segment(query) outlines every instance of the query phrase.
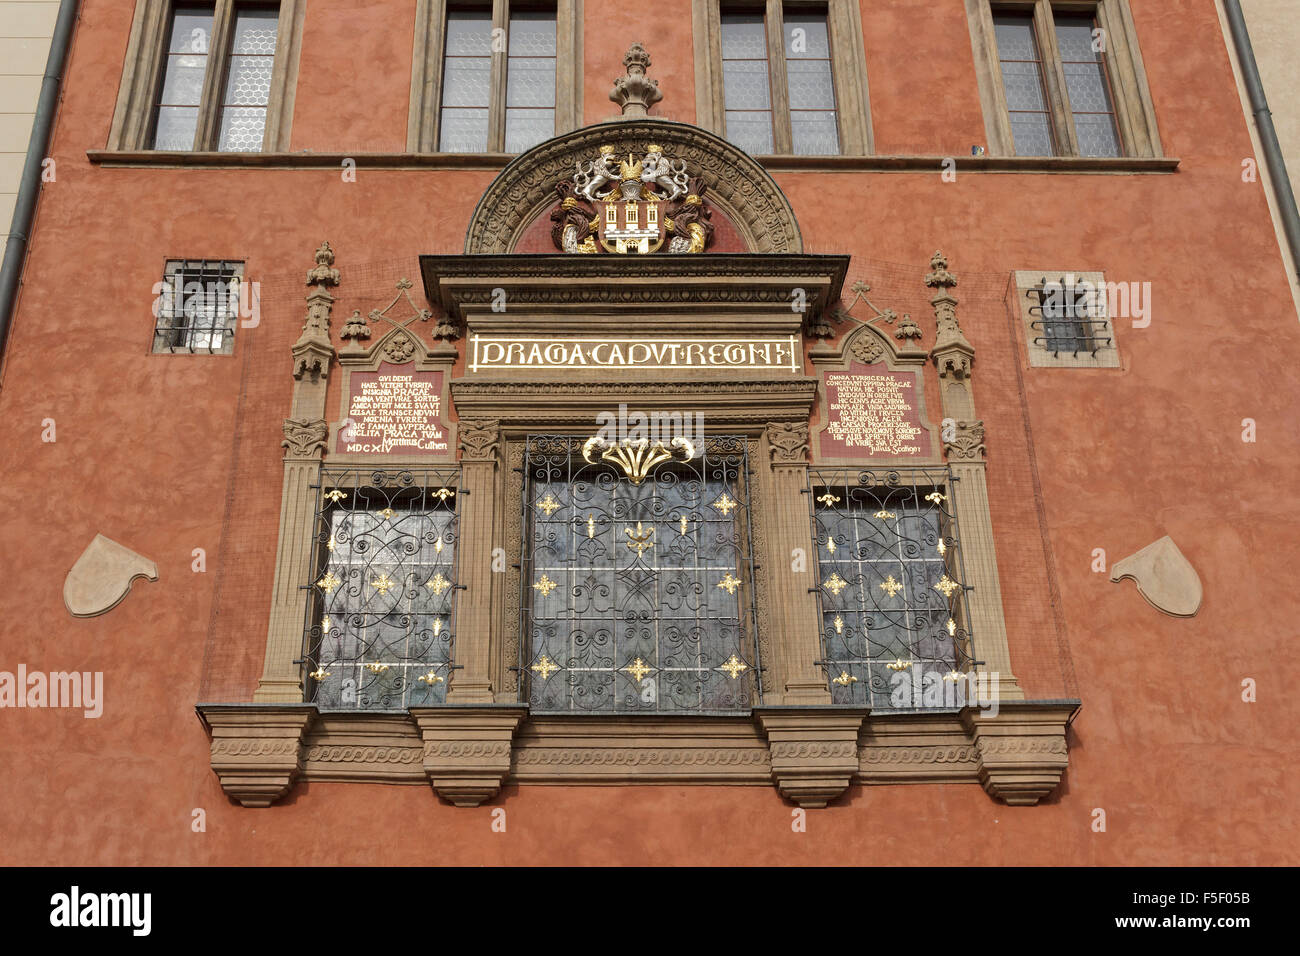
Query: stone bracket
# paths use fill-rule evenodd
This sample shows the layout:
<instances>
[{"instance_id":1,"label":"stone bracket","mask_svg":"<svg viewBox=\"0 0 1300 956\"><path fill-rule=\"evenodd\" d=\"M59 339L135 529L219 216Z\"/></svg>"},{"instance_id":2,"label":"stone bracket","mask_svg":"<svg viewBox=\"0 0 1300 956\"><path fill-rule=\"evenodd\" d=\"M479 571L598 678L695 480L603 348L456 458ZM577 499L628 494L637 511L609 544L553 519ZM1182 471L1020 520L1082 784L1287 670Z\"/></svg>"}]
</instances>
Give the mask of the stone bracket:
<instances>
[{"instance_id":1,"label":"stone bracket","mask_svg":"<svg viewBox=\"0 0 1300 956\"><path fill-rule=\"evenodd\" d=\"M430 783L440 796L457 806L474 807L495 796L510 772L513 735L528 711L525 705L445 705L437 708L411 708L410 713L417 725L423 742L423 766Z\"/></svg>"},{"instance_id":2,"label":"stone bracket","mask_svg":"<svg viewBox=\"0 0 1300 956\"><path fill-rule=\"evenodd\" d=\"M1056 788L1068 764L1068 753L1065 735L1069 723L1080 706L1079 700L1011 701L1003 700L994 716L988 716L978 708L964 708L961 713L961 721L973 740L979 762L979 781L989 795L1013 806L1034 805Z\"/></svg>"},{"instance_id":3,"label":"stone bracket","mask_svg":"<svg viewBox=\"0 0 1300 956\"><path fill-rule=\"evenodd\" d=\"M302 741L304 734L318 713L314 706L305 704L219 705L200 705L196 708L211 737L211 765L225 793L246 807L267 807L288 793L301 770Z\"/></svg>"},{"instance_id":4,"label":"stone bracket","mask_svg":"<svg viewBox=\"0 0 1300 956\"><path fill-rule=\"evenodd\" d=\"M843 794L859 770L858 736L869 710L823 706L803 707L756 708L754 715L768 741L773 779L780 793L804 808L819 808Z\"/></svg>"}]
</instances>

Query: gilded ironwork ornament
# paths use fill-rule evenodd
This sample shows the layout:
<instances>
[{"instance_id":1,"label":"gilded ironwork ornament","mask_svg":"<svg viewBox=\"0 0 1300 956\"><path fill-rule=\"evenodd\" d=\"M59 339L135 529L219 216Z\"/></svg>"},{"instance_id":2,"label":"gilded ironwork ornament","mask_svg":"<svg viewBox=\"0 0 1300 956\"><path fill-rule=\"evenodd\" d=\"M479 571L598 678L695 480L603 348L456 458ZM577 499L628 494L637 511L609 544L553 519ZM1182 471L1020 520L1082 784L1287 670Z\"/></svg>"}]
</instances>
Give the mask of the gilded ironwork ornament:
<instances>
[{"instance_id":1,"label":"gilded ironwork ornament","mask_svg":"<svg viewBox=\"0 0 1300 956\"><path fill-rule=\"evenodd\" d=\"M734 595L741 582L728 571L719 582L717 586L727 591L728 594Z\"/></svg>"},{"instance_id":2,"label":"gilded ironwork ornament","mask_svg":"<svg viewBox=\"0 0 1300 956\"><path fill-rule=\"evenodd\" d=\"M900 659L896 659L886 665L889 670L897 672L908 669L912 667L912 662Z\"/></svg>"},{"instance_id":3,"label":"gilded ironwork ornament","mask_svg":"<svg viewBox=\"0 0 1300 956\"><path fill-rule=\"evenodd\" d=\"M594 464L593 451L600 450L599 459L617 464L634 485L640 485L656 465L675 459L675 452L680 452L682 461L688 461L695 457L695 446L690 440L676 435L666 446L662 440L651 443L648 439L624 439L618 442L611 442L600 436L593 436L583 445L582 456L586 462Z\"/></svg>"},{"instance_id":4,"label":"gilded ironwork ornament","mask_svg":"<svg viewBox=\"0 0 1300 956\"><path fill-rule=\"evenodd\" d=\"M426 674L419 676L417 680L430 686L437 683L443 682L444 678L438 675L432 670Z\"/></svg>"},{"instance_id":5,"label":"gilded ironwork ornament","mask_svg":"<svg viewBox=\"0 0 1300 956\"><path fill-rule=\"evenodd\" d=\"M329 594L342 583L332 572L328 572L316 582L316 585L324 590L326 594Z\"/></svg>"},{"instance_id":6,"label":"gilded ironwork ornament","mask_svg":"<svg viewBox=\"0 0 1300 956\"><path fill-rule=\"evenodd\" d=\"M385 508L376 513L378 514L387 520L390 520L396 516L397 512L390 508Z\"/></svg>"},{"instance_id":7,"label":"gilded ironwork ornament","mask_svg":"<svg viewBox=\"0 0 1300 956\"><path fill-rule=\"evenodd\" d=\"M837 615L832 622L837 634L842 634L845 624L841 615Z\"/></svg>"},{"instance_id":8,"label":"gilded ironwork ornament","mask_svg":"<svg viewBox=\"0 0 1300 956\"><path fill-rule=\"evenodd\" d=\"M430 589L434 594L439 596L452 585L439 571L433 578L426 582L426 587Z\"/></svg>"},{"instance_id":9,"label":"gilded ironwork ornament","mask_svg":"<svg viewBox=\"0 0 1300 956\"><path fill-rule=\"evenodd\" d=\"M557 510L562 507L549 492L545 497L538 502L536 507L541 511L545 513L548 518Z\"/></svg>"},{"instance_id":10,"label":"gilded ironwork ornament","mask_svg":"<svg viewBox=\"0 0 1300 956\"><path fill-rule=\"evenodd\" d=\"M850 674L846 671L841 671L840 675L832 679L832 683L841 686L847 686L858 681L857 677Z\"/></svg>"},{"instance_id":11,"label":"gilded ironwork ornament","mask_svg":"<svg viewBox=\"0 0 1300 956\"><path fill-rule=\"evenodd\" d=\"M837 572L833 572L829 579L823 585L837 597L841 592L847 586L847 582L839 576Z\"/></svg>"},{"instance_id":12,"label":"gilded ironwork ornament","mask_svg":"<svg viewBox=\"0 0 1300 956\"><path fill-rule=\"evenodd\" d=\"M744 671L748 669L748 665L742 663L734 653L730 658L721 665L718 669L728 674L729 677L734 680Z\"/></svg>"},{"instance_id":13,"label":"gilded ironwork ornament","mask_svg":"<svg viewBox=\"0 0 1300 956\"><path fill-rule=\"evenodd\" d=\"M331 490L323 495L324 498L335 503L347 497L346 493L341 490L336 488Z\"/></svg>"},{"instance_id":14,"label":"gilded ironwork ornament","mask_svg":"<svg viewBox=\"0 0 1300 956\"><path fill-rule=\"evenodd\" d=\"M634 680L639 684L645 677L655 669L649 666L638 656L631 665L625 666L622 670L631 674Z\"/></svg>"},{"instance_id":15,"label":"gilded ironwork ornament","mask_svg":"<svg viewBox=\"0 0 1300 956\"><path fill-rule=\"evenodd\" d=\"M944 574L939 581L933 587L942 593L945 598L949 598L954 590L960 589L960 585L950 579L947 574Z\"/></svg>"},{"instance_id":16,"label":"gilded ironwork ornament","mask_svg":"<svg viewBox=\"0 0 1300 956\"><path fill-rule=\"evenodd\" d=\"M874 517L883 520L896 518L896 514L886 510L882 510L875 512Z\"/></svg>"},{"instance_id":17,"label":"gilded ironwork ornament","mask_svg":"<svg viewBox=\"0 0 1300 956\"><path fill-rule=\"evenodd\" d=\"M944 501L948 497L944 494L936 491L926 495L924 499L938 505Z\"/></svg>"},{"instance_id":18,"label":"gilded ironwork ornament","mask_svg":"<svg viewBox=\"0 0 1300 956\"><path fill-rule=\"evenodd\" d=\"M538 673L544 680L549 679L549 675L561 669L547 656L543 655L530 669Z\"/></svg>"},{"instance_id":19,"label":"gilded ironwork ornament","mask_svg":"<svg viewBox=\"0 0 1300 956\"><path fill-rule=\"evenodd\" d=\"M725 492L713 503L713 507L725 516L729 516L731 511L736 507L736 502L732 500Z\"/></svg>"},{"instance_id":20,"label":"gilded ironwork ornament","mask_svg":"<svg viewBox=\"0 0 1300 956\"><path fill-rule=\"evenodd\" d=\"M381 595L385 595L396 584L386 574L382 574L372 581L372 585Z\"/></svg>"},{"instance_id":21,"label":"gilded ironwork ornament","mask_svg":"<svg viewBox=\"0 0 1300 956\"><path fill-rule=\"evenodd\" d=\"M327 671L321 666L307 676L319 682L330 676L332 672Z\"/></svg>"},{"instance_id":22,"label":"gilded ironwork ornament","mask_svg":"<svg viewBox=\"0 0 1300 956\"><path fill-rule=\"evenodd\" d=\"M330 617L324 616L321 620L321 626L322 632L327 633L331 630L332 624Z\"/></svg>"},{"instance_id":23,"label":"gilded ironwork ornament","mask_svg":"<svg viewBox=\"0 0 1300 956\"><path fill-rule=\"evenodd\" d=\"M628 548L636 550L638 557L646 550L655 546L650 539L655 531L653 525L648 529L643 529L642 522L638 521L635 532L630 528L625 528L625 532L630 540L626 543Z\"/></svg>"},{"instance_id":24,"label":"gilded ironwork ornament","mask_svg":"<svg viewBox=\"0 0 1300 956\"><path fill-rule=\"evenodd\" d=\"M389 664L378 662L370 662L365 665L366 669L373 673L380 674L389 670Z\"/></svg>"},{"instance_id":25,"label":"gilded ironwork ornament","mask_svg":"<svg viewBox=\"0 0 1300 956\"><path fill-rule=\"evenodd\" d=\"M828 508L840 502L841 498L829 492L828 492L815 499Z\"/></svg>"},{"instance_id":26,"label":"gilded ironwork ornament","mask_svg":"<svg viewBox=\"0 0 1300 956\"><path fill-rule=\"evenodd\" d=\"M892 598L903 589L903 585L899 582L890 574L885 581L879 582L879 587L884 591Z\"/></svg>"},{"instance_id":27,"label":"gilded ironwork ornament","mask_svg":"<svg viewBox=\"0 0 1300 956\"><path fill-rule=\"evenodd\" d=\"M827 545L827 549L829 553L833 555L836 551L837 547L835 540L833 536L828 537Z\"/></svg>"},{"instance_id":28,"label":"gilded ironwork ornament","mask_svg":"<svg viewBox=\"0 0 1300 956\"><path fill-rule=\"evenodd\" d=\"M542 597L548 597L558 586L557 582L550 579L544 572L541 577L537 582L533 584L533 588L539 591Z\"/></svg>"}]
</instances>

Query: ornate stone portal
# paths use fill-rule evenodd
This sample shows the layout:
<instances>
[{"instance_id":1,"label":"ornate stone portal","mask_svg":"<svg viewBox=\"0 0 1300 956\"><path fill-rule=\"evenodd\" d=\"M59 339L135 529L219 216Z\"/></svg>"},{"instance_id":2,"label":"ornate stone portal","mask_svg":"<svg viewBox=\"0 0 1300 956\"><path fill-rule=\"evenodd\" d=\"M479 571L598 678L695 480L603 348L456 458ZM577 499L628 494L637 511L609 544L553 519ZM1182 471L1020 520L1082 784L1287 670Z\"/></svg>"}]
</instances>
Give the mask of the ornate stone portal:
<instances>
[{"instance_id":1,"label":"ornate stone portal","mask_svg":"<svg viewBox=\"0 0 1300 956\"><path fill-rule=\"evenodd\" d=\"M985 437L970 390L974 350L960 330L946 261L937 253L926 284L935 289L935 346L926 350L918 324L879 310L831 346L807 347L833 334L828 316L841 296L848 257L803 255L798 226L781 190L752 158L703 130L642 116L561 136L521 156L488 188L469 225L465 255L420 258L427 311L412 299L404 279L388 308L353 311L335 351L328 324L339 273L325 244L308 279L308 321L293 354L294 404L285 425L285 480L278 562L263 678L253 705L211 704L199 708L213 736L212 764L228 794L248 806L267 806L297 780L428 782L447 800L466 807L493 799L503 783L775 784L782 795L804 807L822 807L854 784L967 782L1016 805L1034 803L1053 789L1066 765L1065 728L1077 701L1026 702L1011 672L983 481ZM752 667L732 656L728 679L752 681L757 705L732 714L529 712L522 612L542 583L524 578L526 443L534 434L591 435L599 416L621 408L704 417L704 434L733 437L745 456L752 575L728 573L717 585L753 604ZM879 425L830 415L832 399L868 393L878 396L887 431L906 432L911 458L964 469L955 494L975 586L970 601L982 662L1002 693L997 714L973 706L877 715L860 706L831 705L814 580L790 556L817 552L809 533L810 466L897 461L900 448L841 440ZM392 710L325 711L303 701L304 588L313 575L313 479L324 462L366 471L408 467L424 448L345 441L349 409L383 407L366 429L391 423L442 433L434 458L458 465L459 531L454 661L444 705ZM637 485L655 463L685 456L694 442L635 443L590 439L587 462L616 461ZM634 47L615 97L633 118L660 96L643 74L650 60ZM939 442L923 402L925 368L932 359L943 384L944 411L958 431ZM326 434L325 382L335 362L343 371L340 417ZM655 547L649 527L620 542L641 554ZM548 231L554 254L522 254L528 243ZM831 444L808 428L813 417L840 430ZM639 657L624 668L638 680L656 668ZM549 658L532 669L544 679L559 669ZM396 375L410 382L409 394L390 388ZM407 318L388 314L405 298Z\"/></svg>"}]
</instances>

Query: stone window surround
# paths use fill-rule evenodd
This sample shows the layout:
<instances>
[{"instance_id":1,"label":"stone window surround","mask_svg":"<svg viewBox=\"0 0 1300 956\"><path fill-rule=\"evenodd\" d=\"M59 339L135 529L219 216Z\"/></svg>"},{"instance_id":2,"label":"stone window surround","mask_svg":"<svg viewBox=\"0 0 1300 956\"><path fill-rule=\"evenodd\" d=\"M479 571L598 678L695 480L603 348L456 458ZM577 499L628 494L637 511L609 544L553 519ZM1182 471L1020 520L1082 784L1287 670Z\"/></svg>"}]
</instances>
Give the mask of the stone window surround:
<instances>
[{"instance_id":1,"label":"stone window surround","mask_svg":"<svg viewBox=\"0 0 1300 956\"><path fill-rule=\"evenodd\" d=\"M1104 273L1057 269L1053 270L1015 270L1012 278L1016 307L1024 333L1029 367L1119 369L1122 364L1108 303ZM1029 312L1038 303L1029 294L1030 290L1037 289L1044 277L1049 281L1073 276L1077 281L1092 283L1099 292L1098 301L1103 311L1104 324L1092 332L1094 336L1110 340L1109 345L1104 345L1095 352L1054 352L1035 339L1044 337L1042 329L1035 329L1032 323L1042 318Z\"/></svg>"},{"instance_id":2,"label":"stone window surround","mask_svg":"<svg viewBox=\"0 0 1300 956\"><path fill-rule=\"evenodd\" d=\"M580 785L619 783L776 785L782 795L805 807L822 807L853 783L978 782L992 795L1012 804L1031 805L1054 789L1068 761L1064 730L1078 701L1029 701L1003 696L1000 717L986 720L976 708L872 717L863 709L830 706L825 676L814 663L820 656L815 601L804 580L766 569L758 586L768 701L746 717L714 718L621 716L531 717L506 682L510 582L494 583L488 567L491 541L512 542L510 524L521 519L505 495L519 437L531 430L590 427L595 411L625 400L638 407L660 403L707 411L712 429L749 435L756 444L756 511L755 557L767 569L783 566L762 558L811 545L806 498L809 414L819 395L814 378L740 381L519 383L501 379L454 382L466 506L462 536L469 565L458 623L457 672L448 704L401 714L327 713L303 702L292 661L301 638L302 613L287 616L286 635L277 635L274 609L267 644L266 674L254 704L201 703L198 713L212 735L211 760L226 792L246 806L268 806L301 779L429 784L456 805L474 806L494 797L504 782ZM286 476L278 568L299 565L311 528L286 529L305 490L294 474L318 466L326 425L321 419L303 439L291 428L324 411L323 379L329 368L327 277L309 295L309 324L295 349L294 420L286 422ZM787 256L767 293L753 296L756 266L769 277L768 262L733 265L752 274L717 277L690 265L685 282L710 289L704 310L716 310L718 289L745 290L737 326L803 321L788 310L786 287L793 278L811 291L814 310L836 299L846 262L827 275L829 257ZM506 284L513 302L527 302L526 288L557 267L528 256L529 270L494 256L500 271L486 269L481 257L470 256L435 295L448 315L471 329L501 318L490 313L491 289ZM616 261L567 261L566 266L608 271L563 286L585 313L593 287L623 292L629 280ZM962 366L964 344L937 342L935 360L944 377ZM700 321L677 301L676 311L664 310L665 332L690 330ZM982 429L979 447L963 452L967 472L982 464ZM995 587L985 612L1002 615ZM1007 658L1004 646L985 656L994 664ZM725 256L709 264L725 274ZM539 415L538 392L550 398ZM569 329L572 318L550 318ZM285 574L286 592L297 578Z\"/></svg>"},{"instance_id":3,"label":"stone window surround","mask_svg":"<svg viewBox=\"0 0 1300 956\"><path fill-rule=\"evenodd\" d=\"M860 10L855 0L827 0L822 6L826 8L841 156L864 156L873 152L873 144L865 54ZM719 135L725 135L725 125L721 49L721 11L727 0L692 0L696 105L696 124ZM765 0L764 18L767 25L769 61L774 72L771 91L775 153L782 156L792 155L792 136L787 92L784 87L785 63L781 45L783 41L783 8L787 5L780 0Z\"/></svg>"},{"instance_id":4,"label":"stone window surround","mask_svg":"<svg viewBox=\"0 0 1300 956\"><path fill-rule=\"evenodd\" d=\"M160 348L158 341L158 325L162 315L155 315L152 328L151 355L202 355L225 356L234 355L235 331L239 325L239 317L237 313L228 331L224 334L222 347L217 350L201 350L190 347L180 349ZM169 283L174 275L181 271L186 263L202 261L209 262L227 262L234 266L234 273L242 284L246 271L246 262L242 260L200 260L169 257L165 263L162 282ZM182 286L182 304L184 291Z\"/></svg>"},{"instance_id":5,"label":"stone window surround","mask_svg":"<svg viewBox=\"0 0 1300 956\"><path fill-rule=\"evenodd\" d=\"M993 11L1033 13L1042 60L1053 129L1061 156L1087 160L1079 156L1073 123L1067 120L1069 113L1063 69L1054 31L1049 28L1051 11L1093 14L1107 39L1108 48L1105 55L1122 152L1125 158L1157 158L1163 155L1155 113L1128 0L965 0L989 153L993 157L1016 156L994 32Z\"/></svg>"},{"instance_id":6,"label":"stone window surround","mask_svg":"<svg viewBox=\"0 0 1300 956\"><path fill-rule=\"evenodd\" d=\"M154 100L161 78L162 60L169 27L172 4L169 0L137 0L108 142L108 152L137 151L152 153L148 141L153 115ZM278 34L262 151L271 153L288 151L306 5L306 0L279 0ZM216 152L214 148L219 130L220 92L224 78L225 63L218 69L209 68L203 95L196 141L206 148L193 150L198 154L237 155ZM234 0L217 0L210 51L225 52L233 24Z\"/></svg>"},{"instance_id":7,"label":"stone window surround","mask_svg":"<svg viewBox=\"0 0 1300 956\"><path fill-rule=\"evenodd\" d=\"M444 31L448 0L417 0L406 148L412 154L439 153L442 78L444 53ZM582 125L583 87L582 53L583 49L582 0L557 0L553 5L556 12L557 69L556 74L555 134L565 133ZM485 154L441 154L446 155L514 155L504 153L505 133L506 64L504 55L493 56L488 146ZM493 29L509 30L510 0L486 0L482 5L491 8ZM524 0L516 0L516 8L526 11L532 7Z\"/></svg>"}]
</instances>

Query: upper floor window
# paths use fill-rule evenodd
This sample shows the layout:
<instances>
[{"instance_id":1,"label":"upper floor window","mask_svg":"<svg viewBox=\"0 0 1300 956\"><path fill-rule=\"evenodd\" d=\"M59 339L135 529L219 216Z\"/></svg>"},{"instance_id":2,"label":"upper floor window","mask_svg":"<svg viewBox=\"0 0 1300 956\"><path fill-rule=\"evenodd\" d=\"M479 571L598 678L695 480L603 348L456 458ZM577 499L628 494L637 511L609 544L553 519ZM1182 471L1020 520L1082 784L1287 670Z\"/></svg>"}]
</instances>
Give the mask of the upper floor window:
<instances>
[{"instance_id":1,"label":"upper floor window","mask_svg":"<svg viewBox=\"0 0 1300 956\"><path fill-rule=\"evenodd\" d=\"M166 0L138 0L107 146L115 150L274 152L287 148L302 26L306 0L280 0L276 2L170 2Z\"/></svg>"},{"instance_id":2,"label":"upper floor window","mask_svg":"<svg viewBox=\"0 0 1300 956\"><path fill-rule=\"evenodd\" d=\"M264 148L275 72L280 13L278 7L224 4L178 6L172 9L166 44L166 54L161 67L148 142L152 149L257 152Z\"/></svg>"},{"instance_id":3,"label":"upper floor window","mask_svg":"<svg viewBox=\"0 0 1300 956\"><path fill-rule=\"evenodd\" d=\"M857 0L790 0L698 0L693 4L697 124L727 138L745 151L759 155L865 155L871 152L872 136L861 14Z\"/></svg>"},{"instance_id":4,"label":"upper floor window","mask_svg":"<svg viewBox=\"0 0 1300 956\"><path fill-rule=\"evenodd\" d=\"M799 6L783 11L780 5L770 5L768 14L746 11L721 13L720 26L725 136L752 154L792 153L810 155L831 155L840 153L838 114L826 11L815 12Z\"/></svg>"},{"instance_id":5,"label":"upper floor window","mask_svg":"<svg viewBox=\"0 0 1300 956\"><path fill-rule=\"evenodd\" d=\"M1158 133L1126 0L1099 0L1089 3L1035 0L1031 3L973 5L972 26L982 98L991 152L996 155L1110 157L1159 155Z\"/></svg>"}]
</instances>

